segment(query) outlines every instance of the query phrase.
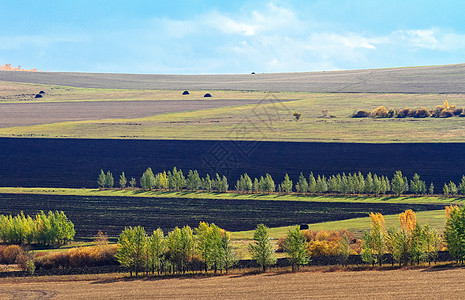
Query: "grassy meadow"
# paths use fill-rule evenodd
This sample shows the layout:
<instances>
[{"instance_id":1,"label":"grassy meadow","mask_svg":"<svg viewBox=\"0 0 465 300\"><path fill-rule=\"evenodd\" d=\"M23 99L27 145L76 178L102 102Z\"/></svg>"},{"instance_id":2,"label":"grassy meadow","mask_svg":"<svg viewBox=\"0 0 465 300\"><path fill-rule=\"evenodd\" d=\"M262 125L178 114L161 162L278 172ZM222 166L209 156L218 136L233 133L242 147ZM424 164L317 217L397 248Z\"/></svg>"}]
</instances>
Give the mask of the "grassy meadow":
<instances>
[{"instance_id":1,"label":"grassy meadow","mask_svg":"<svg viewBox=\"0 0 465 300\"><path fill-rule=\"evenodd\" d=\"M140 118L124 119L109 119L66 122L18 127L0 128L0 137L20 137L118 139L122 138L141 139L230 140L294 141L317 142L369 142L380 143L403 142L462 142L465 137L465 120L457 117L447 119L437 118L416 119L412 118L397 119L351 118L351 114L358 110L372 110L381 105L398 109L406 107L417 108L424 106L431 109L447 100L458 107L465 107L465 94L386 94L360 93L317 93L213 91L213 98L204 101L235 99L264 99L263 104L254 104L206 109L188 112L178 112ZM181 96L182 91L152 90L128 90L56 87L49 86L50 92L41 101L67 102L72 101L109 101L109 105L118 105L110 103L125 100L201 100L205 91L193 91L189 96ZM0 102L25 102L7 93ZM33 86L35 91L44 87L27 84L19 84L29 89ZM301 120L295 122L293 112L302 113ZM6 86L18 84L0 82L0 88L7 90ZM17 86L10 89L19 93ZM283 99L289 102L278 102ZM322 115L327 110L326 117Z\"/></svg>"}]
</instances>

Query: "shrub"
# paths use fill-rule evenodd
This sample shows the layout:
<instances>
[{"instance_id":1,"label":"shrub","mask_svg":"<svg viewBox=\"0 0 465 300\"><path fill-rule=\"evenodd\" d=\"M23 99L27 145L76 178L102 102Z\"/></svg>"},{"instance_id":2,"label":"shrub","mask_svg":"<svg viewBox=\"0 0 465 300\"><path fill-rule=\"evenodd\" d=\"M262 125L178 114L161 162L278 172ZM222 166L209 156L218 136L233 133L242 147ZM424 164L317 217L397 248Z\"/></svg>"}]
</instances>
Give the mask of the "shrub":
<instances>
[{"instance_id":1,"label":"shrub","mask_svg":"<svg viewBox=\"0 0 465 300\"><path fill-rule=\"evenodd\" d=\"M23 253L23 252L20 246L16 245L10 245L5 248L3 252L3 259L6 264L13 264L16 262L16 258L21 254Z\"/></svg>"},{"instance_id":2,"label":"shrub","mask_svg":"<svg viewBox=\"0 0 465 300\"><path fill-rule=\"evenodd\" d=\"M388 113L388 117L387 115L388 118L392 118L396 116L396 111L394 109L390 109Z\"/></svg>"},{"instance_id":3,"label":"shrub","mask_svg":"<svg viewBox=\"0 0 465 300\"><path fill-rule=\"evenodd\" d=\"M387 118L389 115L389 110L384 106L379 106L379 107L374 110L373 109L372 115L373 117L382 118Z\"/></svg>"},{"instance_id":4,"label":"shrub","mask_svg":"<svg viewBox=\"0 0 465 300\"><path fill-rule=\"evenodd\" d=\"M444 106L439 105L435 107L432 112L432 116L435 117L439 117L441 112L445 109Z\"/></svg>"},{"instance_id":5,"label":"shrub","mask_svg":"<svg viewBox=\"0 0 465 300\"><path fill-rule=\"evenodd\" d=\"M404 118L408 117L413 116L414 112L415 111L413 111L409 108L404 108L400 110L399 110L397 114L397 118Z\"/></svg>"},{"instance_id":6,"label":"shrub","mask_svg":"<svg viewBox=\"0 0 465 300\"><path fill-rule=\"evenodd\" d=\"M46 269L61 268L59 269L69 268L70 264L69 259L69 255L68 257L67 253L61 252L48 252L50 253L39 252L34 255L34 259L36 267L40 269Z\"/></svg>"},{"instance_id":7,"label":"shrub","mask_svg":"<svg viewBox=\"0 0 465 300\"><path fill-rule=\"evenodd\" d=\"M453 117L453 112L451 110L445 109L439 114L440 119L441 118L446 118Z\"/></svg>"},{"instance_id":8,"label":"shrub","mask_svg":"<svg viewBox=\"0 0 465 300\"><path fill-rule=\"evenodd\" d=\"M464 112L463 108L455 108L454 106L453 115L455 116L459 116L463 114Z\"/></svg>"},{"instance_id":9,"label":"shrub","mask_svg":"<svg viewBox=\"0 0 465 300\"><path fill-rule=\"evenodd\" d=\"M432 115L430 111L424 107L420 107L422 108L416 110L414 114L414 117L417 118L424 118L431 117L431 115Z\"/></svg>"},{"instance_id":10,"label":"shrub","mask_svg":"<svg viewBox=\"0 0 465 300\"><path fill-rule=\"evenodd\" d=\"M353 118L362 118L369 117L371 116L371 112L363 110L361 110L357 112L352 115Z\"/></svg>"},{"instance_id":11,"label":"shrub","mask_svg":"<svg viewBox=\"0 0 465 300\"><path fill-rule=\"evenodd\" d=\"M293 112L293 116L295 120L295 121L299 121L301 117L301 113L297 112Z\"/></svg>"}]
</instances>

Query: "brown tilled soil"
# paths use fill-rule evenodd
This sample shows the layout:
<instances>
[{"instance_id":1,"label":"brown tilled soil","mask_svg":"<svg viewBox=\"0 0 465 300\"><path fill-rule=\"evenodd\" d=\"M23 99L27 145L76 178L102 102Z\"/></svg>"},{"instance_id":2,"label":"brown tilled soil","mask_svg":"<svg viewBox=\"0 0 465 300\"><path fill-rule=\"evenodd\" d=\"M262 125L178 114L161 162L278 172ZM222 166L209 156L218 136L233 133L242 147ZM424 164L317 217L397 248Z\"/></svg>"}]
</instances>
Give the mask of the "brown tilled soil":
<instances>
[{"instance_id":1,"label":"brown tilled soil","mask_svg":"<svg viewBox=\"0 0 465 300\"><path fill-rule=\"evenodd\" d=\"M252 99L244 100L179 100L137 101L117 101L113 102L103 101L86 102L40 103L7 103L1 104L0 109L1 116L0 121L0 128L55 123L59 122L110 119L115 119L122 118L127 119L145 117L168 113L202 110L206 109L240 105L255 104L262 102L263 100ZM273 100L276 101L289 101L287 100ZM129 124L134 126L139 124Z\"/></svg>"},{"instance_id":2,"label":"brown tilled soil","mask_svg":"<svg viewBox=\"0 0 465 300\"><path fill-rule=\"evenodd\" d=\"M0 280L0 298L5 299L164 299L308 299L443 299L465 299L465 287L463 280L465 273L465 269L461 268L449 269L433 268L428 269L368 271L350 272L346 271L334 272L278 273L268 273L256 275L232 275L212 277L181 277L170 279L126 279L115 276L82 276L56 277L32 279L25 278Z\"/></svg>"},{"instance_id":3,"label":"brown tilled soil","mask_svg":"<svg viewBox=\"0 0 465 300\"><path fill-rule=\"evenodd\" d=\"M293 73L222 75L166 75L132 74L41 72L0 72L0 80L6 81L79 87L112 88L119 89L164 89L177 90L181 89L198 90L243 90L268 91L319 92L359 92L382 93L465 93L465 63L455 65L405 68L380 69L347 71Z\"/></svg>"}]
</instances>

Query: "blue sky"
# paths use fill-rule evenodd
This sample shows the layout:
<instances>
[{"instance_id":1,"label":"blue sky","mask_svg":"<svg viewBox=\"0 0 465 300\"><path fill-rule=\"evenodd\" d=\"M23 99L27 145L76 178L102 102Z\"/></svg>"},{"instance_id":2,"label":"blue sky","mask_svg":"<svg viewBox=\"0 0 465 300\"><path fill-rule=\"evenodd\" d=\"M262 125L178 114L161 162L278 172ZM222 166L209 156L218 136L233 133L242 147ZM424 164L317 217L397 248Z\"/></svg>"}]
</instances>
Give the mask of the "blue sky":
<instances>
[{"instance_id":1,"label":"blue sky","mask_svg":"<svg viewBox=\"0 0 465 300\"><path fill-rule=\"evenodd\" d=\"M411 1L343 0L307 1L197 1L158 1L78 0L72 1L0 0L0 64L10 64L50 71L186 74L198 74L268 72L291 72L452 64L465 62L465 24L464 19L465 1Z\"/></svg>"}]
</instances>

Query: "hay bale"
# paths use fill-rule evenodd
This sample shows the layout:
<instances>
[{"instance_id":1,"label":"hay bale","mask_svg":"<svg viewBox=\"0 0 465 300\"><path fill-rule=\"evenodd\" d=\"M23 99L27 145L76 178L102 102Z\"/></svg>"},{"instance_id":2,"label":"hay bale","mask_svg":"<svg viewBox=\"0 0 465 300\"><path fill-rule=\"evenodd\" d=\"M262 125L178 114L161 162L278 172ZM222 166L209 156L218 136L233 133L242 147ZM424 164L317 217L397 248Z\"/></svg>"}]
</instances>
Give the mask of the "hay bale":
<instances>
[{"instance_id":1,"label":"hay bale","mask_svg":"<svg viewBox=\"0 0 465 300\"><path fill-rule=\"evenodd\" d=\"M44 91L40 91L39 94L45 94L45 92Z\"/></svg>"},{"instance_id":2,"label":"hay bale","mask_svg":"<svg viewBox=\"0 0 465 300\"><path fill-rule=\"evenodd\" d=\"M182 95L189 95L189 92L187 90L183 92Z\"/></svg>"},{"instance_id":3,"label":"hay bale","mask_svg":"<svg viewBox=\"0 0 465 300\"><path fill-rule=\"evenodd\" d=\"M203 96L206 97L211 97L213 96L209 93L207 93Z\"/></svg>"},{"instance_id":4,"label":"hay bale","mask_svg":"<svg viewBox=\"0 0 465 300\"><path fill-rule=\"evenodd\" d=\"M254 73L256 72L251 72L252 75L256 74Z\"/></svg>"},{"instance_id":5,"label":"hay bale","mask_svg":"<svg viewBox=\"0 0 465 300\"><path fill-rule=\"evenodd\" d=\"M309 228L308 224L300 224L300 230L308 230Z\"/></svg>"},{"instance_id":6,"label":"hay bale","mask_svg":"<svg viewBox=\"0 0 465 300\"><path fill-rule=\"evenodd\" d=\"M36 93L35 98L41 98L44 97L40 94L37 94Z\"/></svg>"}]
</instances>

